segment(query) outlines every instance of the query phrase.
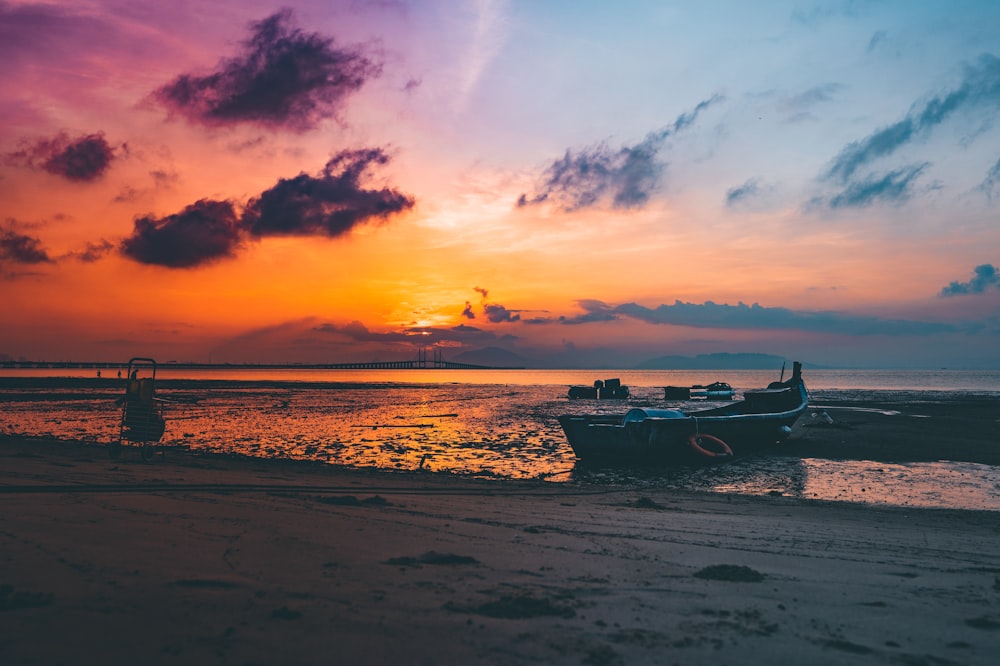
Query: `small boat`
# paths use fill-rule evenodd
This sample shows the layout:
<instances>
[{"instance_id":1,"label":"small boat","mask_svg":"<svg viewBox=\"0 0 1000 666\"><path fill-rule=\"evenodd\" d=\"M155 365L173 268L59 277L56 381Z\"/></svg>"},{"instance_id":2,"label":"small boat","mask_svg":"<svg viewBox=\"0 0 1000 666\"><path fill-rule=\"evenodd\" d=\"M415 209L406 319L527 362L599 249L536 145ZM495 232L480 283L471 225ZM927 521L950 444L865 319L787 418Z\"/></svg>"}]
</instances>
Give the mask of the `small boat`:
<instances>
[{"instance_id":1,"label":"small boat","mask_svg":"<svg viewBox=\"0 0 1000 666\"><path fill-rule=\"evenodd\" d=\"M696 385L688 387L664 386L664 397L668 400L685 400L694 399L717 400L729 400L733 398L735 393L730 384L718 381L707 385Z\"/></svg>"},{"instance_id":2,"label":"small boat","mask_svg":"<svg viewBox=\"0 0 1000 666\"><path fill-rule=\"evenodd\" d=\"M807 390L801 376L801 363L795 362L790 380L771 383L766 389L744 391L744 399L719 407L702 410L655 409L635 408L622 415L562 415L558 419L574 452L582 462L617 463L651 462L663 464L678 463L717 462L756 451L784 440L791 433L791 427L808 406Z\"/></svg>"}]
</instances>

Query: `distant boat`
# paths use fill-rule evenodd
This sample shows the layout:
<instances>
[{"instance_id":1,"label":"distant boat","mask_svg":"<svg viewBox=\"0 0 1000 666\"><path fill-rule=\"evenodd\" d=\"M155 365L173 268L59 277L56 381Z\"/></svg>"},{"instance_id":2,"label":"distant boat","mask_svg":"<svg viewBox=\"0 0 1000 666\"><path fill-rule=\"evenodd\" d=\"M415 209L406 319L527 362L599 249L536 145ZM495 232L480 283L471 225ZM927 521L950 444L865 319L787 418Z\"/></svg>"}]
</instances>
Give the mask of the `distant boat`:
<instances>
[{"instance_id":1,"label":"distant boat","mask_svg":"<svg viewBox=\"0 0 1000 666\"><path fill-rule=\"evenodd\" d=\"M735 393L730 384L723 382L714 382L707 385L695 385L688 387L664 386L664 397L668 400L684 400L695 399L718 400L728 400L733 398Z\"/></svg>"},{"instance_id":2,"label":"distant boat","mask_svg":"<svg viewBox=\"0 0 1000 666\"><path fill-rule=\"evenodd\" d=\"M626 399L631 395L628 387L621 384L620 379L616 378L615 379L599 380L595 380L593 386L579 385L574 385L569 387L568 396L571 399Z\"/></svg>"},{"instance_id":3,"label":"distant boat","mask_svg":"<svg viewBox=\"0 0 1000 666\"><path fill-rule=\"evenodd\" d=\"M745 391L743 400L707 410L632 409L623 415L562 415L558 419L574 452L582 462L617 463L650 462L663 464L676 463L717 462L765 448L787 438L794 423L807 408L808 398L806 387L801 376L801 363L795 362L790 380L771 383L766 389Z\"/></svg>"}]
</instances>

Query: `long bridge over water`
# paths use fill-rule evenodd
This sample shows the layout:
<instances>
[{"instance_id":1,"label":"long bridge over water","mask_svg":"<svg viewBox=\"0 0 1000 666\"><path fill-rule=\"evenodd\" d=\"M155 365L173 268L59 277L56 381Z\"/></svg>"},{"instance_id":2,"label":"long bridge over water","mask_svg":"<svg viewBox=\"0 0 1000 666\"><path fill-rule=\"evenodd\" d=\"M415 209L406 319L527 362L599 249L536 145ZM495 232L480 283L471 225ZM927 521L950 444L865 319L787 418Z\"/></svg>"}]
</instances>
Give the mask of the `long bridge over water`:
<instances>
[{"instance_id":1,"label":"long bridge over water","mask_svg":"<svg viewBox=\"0 0 1000 666\"><path fill-rule=\"evenodd\" d=\"M195 369L213 370L218 369L286 369L321 370L354 369L369 370L412 369L447 369L470 370L499 369L520 369L518 368L492 366L446 361L440 350L435 349L433 357L429 359L425 350L420 349L416 359L389 361L375 361L321 364L308 364L288 363L284 364L236 363L200 363L172 361L158 364L160 368ZM86 369L108 369L123 368L127 366L128 362L48 361L7 361L0 361L0 368L43 369L47 368Z\"/></svg>"}]
</instances>

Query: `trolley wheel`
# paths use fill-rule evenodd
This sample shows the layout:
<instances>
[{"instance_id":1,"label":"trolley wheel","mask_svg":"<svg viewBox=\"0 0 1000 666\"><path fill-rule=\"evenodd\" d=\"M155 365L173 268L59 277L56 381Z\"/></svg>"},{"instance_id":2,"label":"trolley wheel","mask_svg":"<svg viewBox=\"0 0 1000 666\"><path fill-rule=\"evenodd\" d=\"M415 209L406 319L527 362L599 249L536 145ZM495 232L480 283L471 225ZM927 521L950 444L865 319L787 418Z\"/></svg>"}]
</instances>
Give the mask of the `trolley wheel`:
<instances>
[{"instance_id":1,"label":"trolley wheel","mask_svg":"<svg viewBox=\"0 0 1000 666\"><path fill-rule=\"evenodd\" d=\"M156 450L156 445L152 443L148 442L143 442L141 448L141 456L143 461L147 462L151 461L155 454Z\"/></svg>"},{"instance_id":2,"label":"trolley wheel","mask_svg":"<svg viewBox=\"0 0 1000 666\"><path fill-rule=\"evenodd\" d=\"M122 448L122 444L120 440L118 441L113 441L108 444L108 455L110 459L116 460L120 457Z\"/></svg>"}]
</instances>

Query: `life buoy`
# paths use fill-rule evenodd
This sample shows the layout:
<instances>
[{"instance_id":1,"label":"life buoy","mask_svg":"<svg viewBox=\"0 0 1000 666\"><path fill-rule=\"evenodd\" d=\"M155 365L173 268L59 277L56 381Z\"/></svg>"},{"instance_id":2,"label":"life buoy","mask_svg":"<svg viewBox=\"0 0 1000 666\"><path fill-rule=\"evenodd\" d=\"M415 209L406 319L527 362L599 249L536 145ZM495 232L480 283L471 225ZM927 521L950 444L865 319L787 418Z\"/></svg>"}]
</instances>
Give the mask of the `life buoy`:
<instances>
[{"instance_id":1,"label":"life buoy","mask_svg":"<svg viewBox=\"0 0 1000 666\"><path fill-rule=\"evenodd\" d=\"M690 448L695 452L707 458L725 458L734 456L733 450L722 440L714 436L706 434L693 434L689 436L687 442ZM711 450L704 447L704 443L712 443L713 447L719 450Z\"/></svg>"}]
</instances>

